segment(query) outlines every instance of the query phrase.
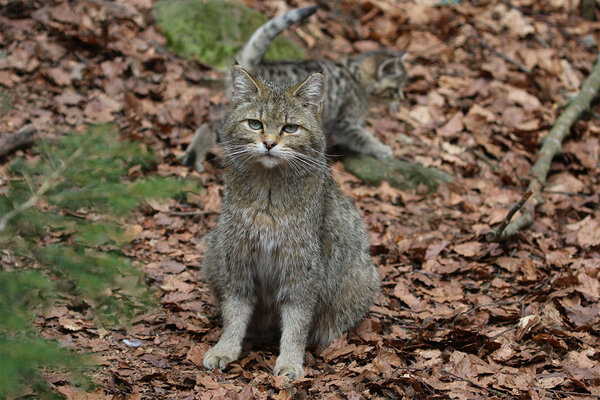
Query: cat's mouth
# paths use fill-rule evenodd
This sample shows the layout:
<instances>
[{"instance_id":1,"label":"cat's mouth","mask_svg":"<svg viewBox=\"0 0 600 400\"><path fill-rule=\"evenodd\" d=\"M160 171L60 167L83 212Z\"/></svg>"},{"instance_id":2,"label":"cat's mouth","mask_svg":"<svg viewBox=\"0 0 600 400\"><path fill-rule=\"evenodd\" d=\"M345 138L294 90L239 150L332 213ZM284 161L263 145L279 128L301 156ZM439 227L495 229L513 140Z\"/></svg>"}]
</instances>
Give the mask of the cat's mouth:
<instances>
[{"instance_id":1,"label":"cat's mouth","mask_svg":"<svg viewBox=\"0 0 600 400\"><path fill-rule=\"evenodd\" d=\"M267 151L261 155L258 159L259 162L264 166L268 168L272 168L276 166L280 163L281 159L278 155L270 151Z\"/></svg>"}]
</instances>

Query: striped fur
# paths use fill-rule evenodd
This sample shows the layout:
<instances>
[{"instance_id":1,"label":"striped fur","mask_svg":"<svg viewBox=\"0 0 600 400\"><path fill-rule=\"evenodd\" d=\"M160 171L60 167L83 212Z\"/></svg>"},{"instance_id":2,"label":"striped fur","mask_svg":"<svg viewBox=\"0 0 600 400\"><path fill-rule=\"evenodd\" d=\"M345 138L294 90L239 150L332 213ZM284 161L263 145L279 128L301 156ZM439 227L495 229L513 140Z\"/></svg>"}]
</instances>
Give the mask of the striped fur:
<instances>
[{"instance_id":1,"label":"striped fur","mask_svg":"<svg viewBox=\"0 0 600 400\"><path fill-rule=\"evenodd\" d=\"M387 158L392 156L392 149L378 140L375 136L364 127L364 117L372 100L394 100L402 97L402 90L407 78L407 73L403 62L404 52L383 50L358 54L346 57L337 62L325 59L316 60L267 62L262 60L262 55L275 35L287 26L300 19L314 13L314 6L302 9L294 10L273 19L258 29L244 49L239 59L242 66L250 70L252 74L268 81L281 82L299 82L313 73L322 73L326 76L328 88L323 107L323 128L329 143L341 146L352 152L370 155L379 158ZM201 126L197 131L182 160L183 164L193 167L200 172L204 171L204 160L209 148L222 141L223 122L227 117L221 117Z\"/></svg>"},{"instance_id":2,"label":"striped fur","mask_svg":"<svg viewBox=\"0 0 600 400\"><path fill-rule=\"evenodd\" d=\"M312 74L302 82L266 82L235 66L232 73L233 107L222 128L224 143L224 161L227 166L224 176L223 206L216 226L206 239L207 249L202 264L204 276L218 301L223 323L222 333L218 343L204 354L203 365L208 369L223 369L239 357L245 335L257 338L279 337L280 352L272 373L296 380L304 375L303 362L307 343L326 345L346 331L358 325L373 303L381 285L378 272L370 257L368 235L360 214L351 201L344 195L335 181L325 159L326 138L322 130L321 113L317 110L325 95L326 81L321 73ZM284 129L292 124L297 128L290 132ZM251 120L260 126L254 129Z\"/></svg>"}]
</instances>

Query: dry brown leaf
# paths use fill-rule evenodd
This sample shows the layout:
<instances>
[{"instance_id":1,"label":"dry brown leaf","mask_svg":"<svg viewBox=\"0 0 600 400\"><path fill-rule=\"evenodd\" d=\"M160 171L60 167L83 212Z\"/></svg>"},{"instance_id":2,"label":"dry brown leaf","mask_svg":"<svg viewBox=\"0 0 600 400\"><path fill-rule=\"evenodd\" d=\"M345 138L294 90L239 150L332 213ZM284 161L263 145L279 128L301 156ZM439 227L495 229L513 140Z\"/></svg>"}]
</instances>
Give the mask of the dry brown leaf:
<instances>
[{"instance_id":1,"label":"dry brown leaf","mask_svg":"<svg viewBox=\"0 0 600 400\"><path fill-rule=\"evenodd\" d=\"M66 23L74 25L79 25L81 22L81 17L72 10L68 2L63 2L54 7L50 8L49 13L51 17L55 20L59 22Z\"/></svg>"},{"instance_id":2,"label":"dry brown leaf","mask_svg":"<svg viewBox=\"0 0 600 400\"><path fill-rule=\"evenodd\" d=\"M583 182L571 174L567 172L563 172L558 174L555 174L549 177L547 181L547 185L549 190L556 191L572 193L578 193L582 191L585 186Z\"/></svg>"},{"instance_id":3,"label":"dry brown leaf","mask_svg":"<svg viewBox=\"0 0 600 400\"><path fill-rule=\"evenodd\" d=\"M481 243L474 241L470 241L472 242L467 242L453 246L453 250L457 253L463 256L468 257L473 257L481 253L482 247Z\"/></svg>"},{"instance_id":4,"label":"dry brown leaf","mask_svg":"<svg viewBox=\"0 0 600 400\"><path fill-rule=\"evenodd\" d=\"M600 222L598 218L595 218L589 215L582 220L572 224L566 225L567 229L577 232L577 240L581 247L586 248L599 245L600 243Z\"/></svg>"},{"instance_id":5,"label":"dry brown leaf","mask_svg":"<svg viewBox=\"0 0 600 400\"><path fill-rule=\"evenodd\" d=\"M506 10L508 8L504 5L500 5L494 10L503 16L501 20L500 19L500 24L509 30L513 34L522 38L526 36L535 32L535 30L533 26L523 14L519 10L515 9Z\"/></svg>"}]
</instances>

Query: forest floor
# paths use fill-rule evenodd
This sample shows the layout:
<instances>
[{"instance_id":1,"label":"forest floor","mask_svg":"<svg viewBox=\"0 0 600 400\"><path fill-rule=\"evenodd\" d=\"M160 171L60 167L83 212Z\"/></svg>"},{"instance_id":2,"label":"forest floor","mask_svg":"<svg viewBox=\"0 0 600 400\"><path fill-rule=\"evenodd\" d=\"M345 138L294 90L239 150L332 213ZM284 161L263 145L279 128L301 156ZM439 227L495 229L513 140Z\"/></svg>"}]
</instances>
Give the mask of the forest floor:
<instances>
[{"instance_id":1,"label":"forest floor","mask_svg":"<svg viewBox=\"0 0 600 400\"><path fill-rule=\"evenodd\" d=\"M60 2L0 0L0 46L7 57L0 59L0 94L10 97L12 109L0 108L0 134L12 133L31 121L45 140L68 131L85 131L90 123L111 122L127 137L144 140L156 150L160 161L151 173L194 178L202 189L187 196L187 202L147 203L129 223L139 232L127 253L142 264L150 284L157 287L161 307L134 320L128 329L107 329L94 322L92 310L67 297L36 321L43 334L68 346L95 353L101 366L92 373L98 390L88 394L70 385L62 374L48 374L48 381L68 399L289 399L293 398L368 399L412 398L505 399L600 399L600 107L598 103L573 126L562 153L555 160L533 225L504 243L488 243L485 236L524 194L539 143L592 68L600 38L600 23L586 22L567 9L577 1L512 0L477 1L431 8L426 1L340 0L333 11L324 1L318 13L297 30L312 57L338 58L345 54L381 48L406 49L410 79L400 104L373 106L368 119L369 128L394 150L395 157L442 169L456 177L453 183L441 185L435 194L422 188L402 193L385 183L368 187L344 170L340 160L331 163L337 181L363 213L370 235L372 256L382 278L382 291L362 325L325 348L307 348L305 378L293 383L271 374L278 351L277 346L247 346L240 359L224 371L207 372L202 366L202 355L221 335L215 305L198 269L203 253L202 238L217 223L222 189L218 169L207 162L207 172L199 174L179 164L176 157L182 154L197 127L228 102L223 92L203 86L205 81L225 74L170 53L151 15L152 0ZM290 7L308 5L309 1L249 0L247 4L273 16Z\"/></svg>"}]
</instances>

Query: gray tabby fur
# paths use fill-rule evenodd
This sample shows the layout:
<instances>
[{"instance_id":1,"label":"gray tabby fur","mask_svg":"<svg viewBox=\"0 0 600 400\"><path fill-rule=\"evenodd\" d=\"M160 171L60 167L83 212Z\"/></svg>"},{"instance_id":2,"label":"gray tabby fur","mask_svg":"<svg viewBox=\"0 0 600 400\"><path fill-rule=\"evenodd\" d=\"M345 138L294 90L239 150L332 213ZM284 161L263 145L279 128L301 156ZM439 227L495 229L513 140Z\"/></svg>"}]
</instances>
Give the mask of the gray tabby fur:
<instances>
[{"instance_id":1,"label":"gray tabby fur","mask_svg":"<svg viewBox=\"0 0 600 400\"><path fill-rule=\"evenodd\" d=\"M303 7L305 8L294 9L286 13L272 19L257 29L248 41L237 58L237 63L249 71L254 70L262 60L270 44L275 37L284 30L296 22L303 20L316 12L318 8L315 6Z\"/></svg>"},{"instance_id":2,"label":"gray tabby fur","mask_svg":"<svg viewBox=\"0 0 600 400\"><path fill-rule=\"evenodd\" d=\"M319 72L324 74L328 81L328 90L325 100L323 116L323 130L333 143L344 146L351 151L381 158L388 158L392 156L391 148L377 140L373 134L364 128L364 117L372 99L390 100L402 97L402 89L408 76L403 63L404 52L390 51L375 51L347 57L338 62L324 59L318 60L267 62L261 60L268 46L277 34L300 18L312 14L314 8L308 8L293 10L268 22L256 31L244 48L238 60L241 66L248 69L251 73L268 81L295 82L302 80L311 74ZM210 147L222 141L222 125L227 116L203 125L197 131L183 158L183 164L192 166L201 173L204 169L203 162L206 154Z\"/></svg>"},{"instance_id":3,"label":"gray tabby fur","mask_svg":"<svg viewBox=\"0 0 600 400\"><path fill-rule=\"evenodd\" d=\"M280 335L280 353L275 365L274 374L296 379L304 375L303 363L306 343L326 345L345 331L356 326L368 311L380 286L378 273L370 258L367 233L360 214L348 198L342 194L327 165L325 155L326 139L321 128L322 101L325 90L325 77L318 73L295 85L265 82L250 75L239 66L235 66L232 73L233 85L233 109L222 125L224 143L225 181L222 210L216 227L207 237L208 249L203 261L203 269L209 286L219 302L223 325L223 331L218 343L204 355L204 366L209 369L224 368L239 356L243 338L256 332L273 331ZM298 127L295 133L286 133L282 127L295 123ZM252 129L249 120L259 120L263 126L260 130Z\"/></svg>"}]
</instances>

